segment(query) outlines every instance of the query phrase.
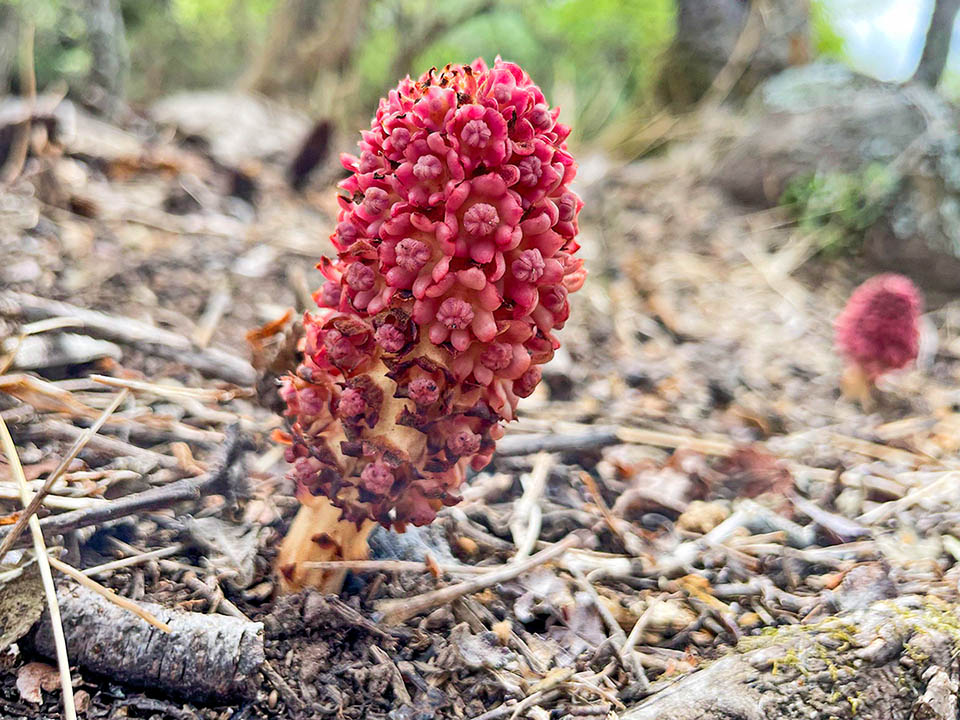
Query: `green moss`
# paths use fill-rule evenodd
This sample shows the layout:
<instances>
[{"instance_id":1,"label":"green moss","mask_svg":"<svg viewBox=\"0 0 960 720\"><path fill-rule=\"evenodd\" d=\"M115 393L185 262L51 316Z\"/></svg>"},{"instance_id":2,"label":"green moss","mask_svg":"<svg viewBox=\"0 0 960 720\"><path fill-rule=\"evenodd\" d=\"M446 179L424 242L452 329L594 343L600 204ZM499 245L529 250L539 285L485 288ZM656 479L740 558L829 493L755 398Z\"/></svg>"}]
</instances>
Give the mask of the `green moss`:
<instances>
[{"instance_id":1,"label":"green moss","mask_svg":"<svg viewBox=\"0 0 960 720\"><path fill-rule=\"evenodd\" d=\"M848 697L847 700L851 707L851 712L855 717L858 713L859 707L862 701L862 694L858 692L856 696L852 697Z\"/></svg>"},{"instance_id":2,"label":"green moss","mask_svg":"<svg viewBox=\"0 0 960 720\"><path fill-rule=\"evenodd\" d=\"M891 204L900 181L899 176L886 165L874 163L854 173L827 172L795 177L790 181L780 199L780 204L788 208L796 221L799 228L809 233L815 238L820 253L832 256L856 253L862 245L865 232L876 223Z\"/></svg>"}]
</instances>

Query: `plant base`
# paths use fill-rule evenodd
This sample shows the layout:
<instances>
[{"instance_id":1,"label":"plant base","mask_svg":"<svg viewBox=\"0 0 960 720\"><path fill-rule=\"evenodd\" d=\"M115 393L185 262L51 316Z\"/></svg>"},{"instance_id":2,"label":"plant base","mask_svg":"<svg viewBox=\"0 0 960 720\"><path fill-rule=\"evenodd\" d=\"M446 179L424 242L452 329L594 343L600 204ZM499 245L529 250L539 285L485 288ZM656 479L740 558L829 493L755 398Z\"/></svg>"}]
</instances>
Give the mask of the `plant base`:
<instances>
[{"instance_id":1,"label":"plant base","mask_svg":"<svg viewBox=\"0 0 960 720\"><path fill-rule=\"evenodd\" d=\"M281 591L285 593L296 592L308 587L316 588L326 593L339 593L342 588L347 571L309 568L303 563L345 560L366 560L369 554L368 537L374 525L373 521L365 521L358 527L355 523L341 520L341 511L323 496L309 497L301 506L281 546L277 559L277 567Z\"/></svg>"},{"instance_id":2,"label":"plant base","mask_svg":"<svg viewBox=\"0 0 960 720\"><path fill-rule=\"evenodd\" d=\"M874 409L876 402L874 395L875 384L858 365L848 364L841 379L841 391L847 400L858 402L863 410L868 413Z\"/></svg>"}]
</instances>

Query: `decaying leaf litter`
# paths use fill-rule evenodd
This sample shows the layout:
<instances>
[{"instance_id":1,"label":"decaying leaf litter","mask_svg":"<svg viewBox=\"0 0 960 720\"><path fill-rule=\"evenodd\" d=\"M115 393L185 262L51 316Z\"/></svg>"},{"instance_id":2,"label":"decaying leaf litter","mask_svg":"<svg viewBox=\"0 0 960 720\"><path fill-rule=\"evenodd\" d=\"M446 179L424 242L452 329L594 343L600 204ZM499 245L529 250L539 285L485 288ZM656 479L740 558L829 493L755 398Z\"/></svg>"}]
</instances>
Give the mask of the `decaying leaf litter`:
<instances>
[{"instance_id":1,"label":"decaying leaf litter","mask_svg":"<svg viewBox=\"0 0 960 720\"><path fill-rule=\"evenodd\" d=\"M403 535L375 533L371 561L358 562L341 598L309 593L275 599L272 558L296 506L270 433L283 423L255 397L246 332L308 305L335 212L333 170L323 169L302 196L287 187L283 168L310 127L304 117L269 106L259 116L274 119L272 142L252 144L238 131L232 148L196 104L189 125L168 108L163 125L106 126L64 103L49 109L19 178L3 195L0 413L12 431L28 482L38 491L82 433L125 390L127 395L50 488L39 515L56 556L122 595L205 631L229 621L248 639L229 659L245 670L206 690L190 679L197 667L143 669L146 658L117 651L113 666L74 652L73 687L87 717L223 718L260 717L644 717L644 703L665 702L678 679L727 653L750 653L774 628L827 622L835 613L869 612L874 602L934 604L957 599L958 503L960 304L933 306L917 368L886 378L881 404L871 415L837 398L841 363L832 349L832 321L865 270L844 261L823 262L781 211L749 212L736 206L708 181L717 136L737 130L732 122L657 159L621 166L600 155L584 158L579 188L585 199L581 236L591 277L574 302L562 350L500 445L493 466L472 479L463 503L444 512L436 525ZM12 717L57 717L61 707L57 684L35 663L47 661L49 625L43 621L5 657L0 713ZM4 629L38 587L30 564L3 587ZM0 488L8 534L22 506L10 466L2 464ZM821 670L822 657L779 658L780 677ZM859 712L849 696L823 699L839 718ZM105 602L104 622L148 625ZM82 591L61 575L65 614ZM85 621L81 635L99 632Z\"/></svg>"}]
</instances>

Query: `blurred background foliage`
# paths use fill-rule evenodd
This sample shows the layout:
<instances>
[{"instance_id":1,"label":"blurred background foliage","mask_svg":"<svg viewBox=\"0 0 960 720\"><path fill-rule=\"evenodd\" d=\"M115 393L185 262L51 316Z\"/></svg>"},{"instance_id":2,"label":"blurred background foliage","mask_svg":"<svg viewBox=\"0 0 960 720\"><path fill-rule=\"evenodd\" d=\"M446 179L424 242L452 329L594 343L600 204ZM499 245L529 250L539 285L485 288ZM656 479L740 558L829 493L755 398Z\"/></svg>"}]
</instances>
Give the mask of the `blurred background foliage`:
<instances>
[{"instance_id":1,"label":"blurred background foliage","mask_svg":"<svg viewBox=\"0 0 960 720\"><path fill-rule=\"evenodd\" d=\"M123 77L125 99L136 106L181 89L239 86L271 94L315 112L328 113L335 104L342 120L369 113L377 99L405 73L418 74L433 65L501 56L521 62L555 102L576 111L569 119L582 138L594 137L624 112L652 109L658 65L675 32L675 0L549 0L533 3L521 0L456 0L440 4L427 0L352 0L353 9L360 8L341 53L337 78L293 76L311 75L311 64L310 35L320 35L319 45L331 43L323 34L328 12L338 12L334 0L2 0L7 15L35 25L36 78L40 90L65 81L74 95L80 94L95 63L96 45L84 16L90 5L110 6L122 16L128 63ZM815 51L834 57L844 56L844 39L835 29L829 0L813 0L811 21ZM272 87L258 78L257 63L286 68L287 79ZM284 25L298 37L277 38ZM303 51L294 57L289 49L286 44ZM303 20L311 12L317 22ZM337 27L334 39L345 31Z\"/></svg>"}]
</instances>

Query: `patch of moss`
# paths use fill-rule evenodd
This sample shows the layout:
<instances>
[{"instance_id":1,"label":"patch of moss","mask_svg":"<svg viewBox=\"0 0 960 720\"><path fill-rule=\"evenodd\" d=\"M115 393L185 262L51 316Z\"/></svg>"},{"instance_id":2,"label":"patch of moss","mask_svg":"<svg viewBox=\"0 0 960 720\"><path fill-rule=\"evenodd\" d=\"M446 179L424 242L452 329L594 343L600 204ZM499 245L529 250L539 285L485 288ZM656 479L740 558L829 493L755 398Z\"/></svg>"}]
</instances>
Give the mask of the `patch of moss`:
<instances>
[{"instance_id":1,"label":"patch of moss","mask_svg":"<svg viewBox=\"0 0 960 720\"><path fill-rule=\"evenodd\" d=\"M865 232L879 219L890 206L900 182L900 176L883 163L873 163L853 173L823 172L796 177L789 182L780 199L780 204L790 210L799 228L810 233L816 241L818 252L828 256L848 255L857 252L862 244Z\"/></svg>"},{"instance_id":2,"label":"patch of moss","mask_svg":"<svg viewBox=\"0 0 960 720\"><path fill-rule=\"evenodd\" d=\"M862 701L862 694L858 692L856 696L852 697L848 697L847 700L851 707L851 712L854 717L858 714L859 707Z\"/></svg>"}]
</instances>

